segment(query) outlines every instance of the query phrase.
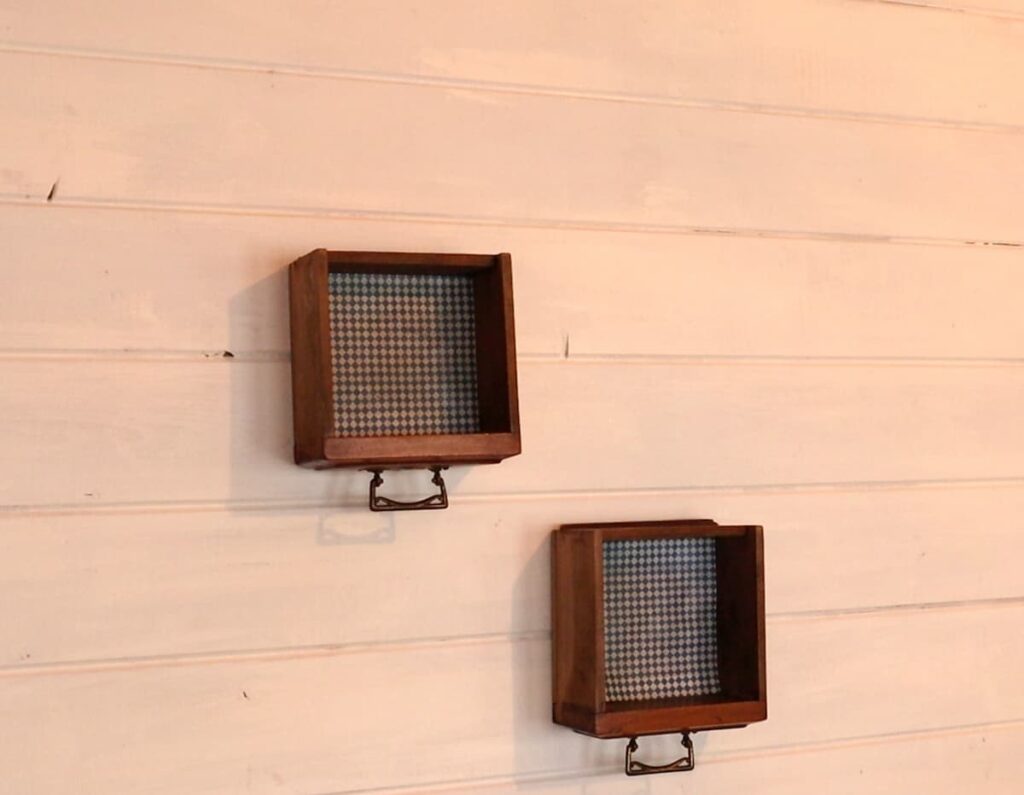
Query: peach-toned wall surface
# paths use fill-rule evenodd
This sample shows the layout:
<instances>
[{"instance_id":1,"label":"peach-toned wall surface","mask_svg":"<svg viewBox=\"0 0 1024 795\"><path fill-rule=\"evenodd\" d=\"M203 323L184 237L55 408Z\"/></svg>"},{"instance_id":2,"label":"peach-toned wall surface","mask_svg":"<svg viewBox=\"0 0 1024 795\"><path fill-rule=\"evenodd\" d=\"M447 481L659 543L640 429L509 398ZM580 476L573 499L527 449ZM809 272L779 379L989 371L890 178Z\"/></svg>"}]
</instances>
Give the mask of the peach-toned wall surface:
<instances>
[{"instance_id":1,"label":"peach-toned wall surface","mask_svg":"<svg viewBox=\"0 0 1024 795\"><path fill-rule=\"evenodd\" d=\"M552 795L909 793L1015 795L1024 790L1024 138L1024 0L437 1L0 0L0 792L16 795L463 793ZM292 464L285 266L312 248L513 253L524 454L499 466L453 469L450 511L379 516L365 510L366 473L302 471ZM769 721L740 731L698 735L695 773L635 780L620 775L623 742L589 740L550 723L547 534L560 523L689 517L766 526ZM391 494L420 494L428 479L408 473L388 479ZM647 743L652 758L672 753L674 738Z\"/></svg>"}]
</instances>

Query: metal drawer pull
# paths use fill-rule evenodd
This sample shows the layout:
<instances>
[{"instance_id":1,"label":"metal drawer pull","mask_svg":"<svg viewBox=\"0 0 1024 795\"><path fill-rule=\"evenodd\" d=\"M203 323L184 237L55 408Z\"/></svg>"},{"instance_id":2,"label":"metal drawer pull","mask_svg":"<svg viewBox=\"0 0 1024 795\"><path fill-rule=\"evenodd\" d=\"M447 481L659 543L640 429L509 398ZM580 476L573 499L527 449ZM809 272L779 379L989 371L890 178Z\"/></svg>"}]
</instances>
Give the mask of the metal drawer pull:
<instances>
[{"instance_id":1,"label":"metal drawer pull","mask_svg":"<svg viewBox=\"0 0 1024 795\"><path fill-rule=\"evenodd\" d=\"M631 755L638 750L637 736L630 738L625 755L625 773L630 776L672 772L682 772L694 770L695 760L693 745L688 731L683 731L682 736L682 744L687 753L678 759L663 765L650 765L634 760Z\"/></svg>"},{"instance_id":2,"label":"metal drawer pull","mask_svg":"<svg viewBox=\"0 0 1024 795\"><path fill-rule=\"evenodd\" d=\"M369 489L369 507L371 511L427 510L436 509L446 509L448 505L448 498L445 484L440 472L448 467L431 467L430 470L433 474L432 483L439 487L439 492L423 499L416 501L404 502L377 495L377 488L383 484L382 469L368 470L373 473Z\"/></svg>"}]
</instances>

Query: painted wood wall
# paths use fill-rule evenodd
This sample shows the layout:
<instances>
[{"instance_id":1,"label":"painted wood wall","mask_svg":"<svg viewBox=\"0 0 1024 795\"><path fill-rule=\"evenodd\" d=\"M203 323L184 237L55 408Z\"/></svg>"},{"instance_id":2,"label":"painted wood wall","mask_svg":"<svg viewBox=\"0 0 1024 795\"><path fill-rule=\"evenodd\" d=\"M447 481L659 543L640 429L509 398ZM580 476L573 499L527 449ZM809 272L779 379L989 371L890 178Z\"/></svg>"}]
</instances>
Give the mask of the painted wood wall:
<instances>
[{"instance_id":1,"label":"painted wood wall","mask_svg":"<svg viewBox=\"0 0 1024 795\"><path fill-rule=\"evenodd\" d=\"M1024 2L1013 0L694 2L270 0L254 3L2 0L0 12L0 790L20 795L145 793L669 793L1019 793L1024 785L1024 311ZM498 466L452 471L453 508L428 515L373 516L364 509L365 475L303 472L291 464L285 265L316 247L513 253L525 454ZM547 533L561 522L680 517L763 524L766 531L770 720L745 730L698 736L699 767L692 775L629 781L618 773L623 743L590 740L550 724Z\"/></svg>"}]
</instances>

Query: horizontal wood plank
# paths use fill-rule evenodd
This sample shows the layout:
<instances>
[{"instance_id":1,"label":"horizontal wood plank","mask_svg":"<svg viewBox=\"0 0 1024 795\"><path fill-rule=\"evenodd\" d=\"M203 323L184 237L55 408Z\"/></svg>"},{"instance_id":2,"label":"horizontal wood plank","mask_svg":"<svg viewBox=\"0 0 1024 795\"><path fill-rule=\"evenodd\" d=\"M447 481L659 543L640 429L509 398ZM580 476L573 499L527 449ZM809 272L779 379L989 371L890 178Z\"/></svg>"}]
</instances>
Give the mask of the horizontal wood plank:
<instances>
[{"instance_id":1,"label":"horizontal wood plank","mask_svg":"<svg viewBox=\"0 0 1024 795\"><path fill-rule=\"evenodd\" d=\"M131 671L87 671L7 678L0 690L0 715L4 715L0 760L11 790L62 794L71 780L82 794L145 790L154 793L270 792L284 788L305 792L336 792L479 777L609 768L621 759L622 743L590 740L550 723L549 643L538 642L433 645L401 652L374 652L233 663L144 667ZM769 721L742 730L699 735L698 752L701 756L972 724L1019 720L1024 711L1024 690L995 684L1012 682L1024 661L1023 607L783 622L769 632Z\"/></svg>"},{"instance_id":2,"label":"horizontal wood plank","mask_svg":"<svg viewBox=\"0 0 1024 795\"><path fill-rule=\"evenodd\" d=\"M569 354L829 357L1024 358L1024 317L1016 301L1024 249L997 247L914 247L854 243L431 224L44 207L0 207L5 223L5 266L0 269L0 292L11 299L0 303L0 349L151 350L288 354L287 264L319 244L373 250L513 252L517 347L521 355ZM61 277L38 278L41 266Z\"/></svg>"},{"instance_id":3,"label":"horizontal wood plank","mask_svg":"<svg viewBox=\"0 0 1024 795\"><path fill-rule=\"evenodd\" d=\"M604 5L598 13L581 3L549 3L538 0L481 8L464 0L429 3L417 0L381 4L366 0L344 4L264 2L242 14L228 4L192 1L148 3L145 17L127 0L94 3L45 1L19 4L5 10L5 38L12 43L61 47L113 55L180 59L229 68L297 68L315 73L492 83L527 90L581 91L651 100L730 104L779 112L811 111L982 123L1024 123L1024 108L1010 76L1024 71L1024 29L1005 20L932 12L913 3L839 2L835 0L778 0L772 3L736 2L724 6L647 1L641 14L627 4ZM967 3L933 0L919 5L1024 13L1016 0ZM871 58L860 46L871 40Z\"/></svg>"},{"instance_id":4,"label":"horizontal wood plank","mask_svg":"<svg viewBox=\"0 0 1024 795\"><path fill-rule=\"evenodd\" d=\"M579 363L527 361L519 370L524 453L498 465L453 468L446 478L453 501L466 494L732 486L840 482L1018 478L1024 475L1024 427L1017 420L1024 383L1024 369L1013 367L764 366ZM363 503L368 475L355 471L312 472L293 465L289 368L286 362L180 361L48 361L11 361L5 365L6 388L0 394L0 501L2 505L54 505L291 499ZM429 486L422 472L405 472L388 480L398 496L412 496Z\"/></svg>"},{"instance_id":5,"label":"horizontal wood plank","mask_svg":"<svg viewBox=\"0 0 1024 795\"><path fill-rule=\"evenodd\" d=\"M758 523L765 526L767 608L771 617L806 611L838 611L927 603L1024 597L1014 546L1019 526L1004 517L1024 514L1024 488L973 488L799 493L705 493L653 496L459 502L444 512L380 515L359 508L97 514L11 515L0 519L0 578L9 615L0 625L0 666L26 666L73 661L216 653L304 646L393 642L429 638L546 632L550 628L548 539L553 528L568 522L712 517L723 523Z\"/></svg>"},{"instance_id":6,"label":"horizontal wood plank","mask_svg":"<svg viewBox=\"0 0 1024 795\"><path fill-rule=\"evenodd\" d=\"M989 133L616 103L399 84L313 80L291 75L231 72L27 54L2 54L0 70L20 78L0 84L0 100L16 123L0 126L0 194L55 198L280 208L328 208L450 217L803 231L969 240L1022 242L1017 209L1024 179L1018 135Z\"/></svg>"},{"instance_id":7,"label":"horizontal wood plank","mask_svg":"<svg viewBox=\"0 0 1024 795\"><path fill-rule=\"evenodd\" d=\"M755 791L760 795L820 795L824 781L831 795L902 795L927 792L931 795L953 795L967 791L983 792L987 795L1016 795L1024 769L1024 760L1018 748L1024 737L1024 726L1012 725L887 737L874 740L735 755L699 755L696 769L687 775L682 787L708 795L732 795L737 792ZM581 790L589 795L678 795L681 786L678 777L654 776L640 786L617 769L612 772L584 777L527 777L454 782L448 785L376 790L374 795L456 795L470 791L498 795L579 795ZM666 758L678 749L665 749Z\"/></svg>"}]
</instances>

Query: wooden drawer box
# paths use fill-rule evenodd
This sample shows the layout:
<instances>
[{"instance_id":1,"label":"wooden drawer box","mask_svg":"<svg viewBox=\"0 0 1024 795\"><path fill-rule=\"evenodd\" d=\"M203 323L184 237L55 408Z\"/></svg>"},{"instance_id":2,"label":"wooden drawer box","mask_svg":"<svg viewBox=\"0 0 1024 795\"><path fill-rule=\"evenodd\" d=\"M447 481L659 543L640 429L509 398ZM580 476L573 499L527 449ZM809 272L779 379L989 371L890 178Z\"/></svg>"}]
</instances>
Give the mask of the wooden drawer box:
<instances>
[{"instance_id":1,"label":"wooden drawer box","mask_svg":"<svg viewBox=\"0 0 1024 795\"><path fill-rule=\"evenodd\" d=\"M553 659L553 721L594 737L612 738L743 726L767 718L766 700L762 530L755 526L720 526L708 520L562 526L552 538Z\"/></svg>"},{"instance_id":2,"label":"wooden drawer box","mask_svg":"<svg viewBox=\"0 0 1024 795\"><path fill-rule=\"evenodd\" d=\"M510 256L347 252L316 250L290 265L290 291L295 459L299 465L317 468L350 467L378 469L495 463L520 451Z\"/></svg>"}]
</instances>

